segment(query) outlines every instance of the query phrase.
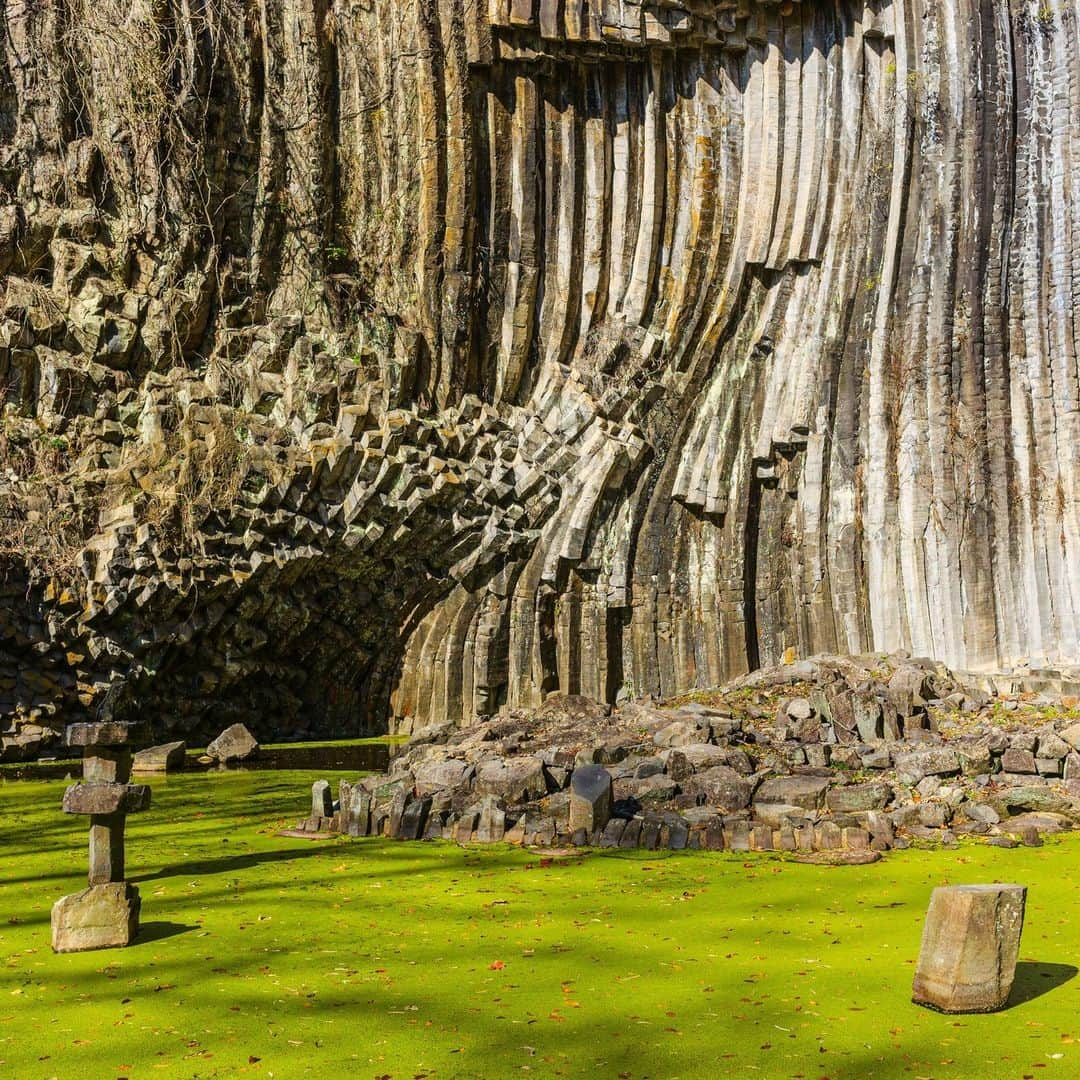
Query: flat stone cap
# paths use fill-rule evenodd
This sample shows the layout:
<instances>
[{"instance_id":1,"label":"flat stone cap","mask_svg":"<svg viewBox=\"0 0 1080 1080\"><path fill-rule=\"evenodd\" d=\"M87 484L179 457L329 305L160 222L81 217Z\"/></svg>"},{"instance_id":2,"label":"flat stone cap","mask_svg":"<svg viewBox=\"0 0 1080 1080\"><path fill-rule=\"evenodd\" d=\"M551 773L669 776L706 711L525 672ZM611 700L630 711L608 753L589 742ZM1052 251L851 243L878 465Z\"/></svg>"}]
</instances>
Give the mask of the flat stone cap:
<instances>
[{"instance_id":1,"label":"flat stone cap","mask_svg":"<svg viewBox=\"0 0 1080 1080\"><path fill-rule=\"evenodd\" d=\"M65 738L66 744L72 747L103 746L122 746L145 738L148 733L147 725L141 721L108 721L104 722L85 722L68 725Z\"/></svg>"},{"instance_id":2,"label":"flat stone cap","mask_svg":"<svg viewBox=\"0 0 1080 1080\"><path fill-rule=\"evenodd\" d=\"M127 814L141 811L150 807L151 787L143 784L134 785L102 782L92 782L69 786L65 792L63 800L63 811L70 814L107 815L119 813Z\"/></svg>"},{"instance_id":3,"label":"flat stone cap","mask_svg":"<svg viewBox=\"0 0 1080 1080\"><path fill-rule=\"evenodd\" d=\"M950 893L1004 893L1012 891L1018 891L1026 893L1027 886L1003 883L1001 884L976 884L949 886L940 886L935 888L933 892Z\"/></svg>"}]
</instances>

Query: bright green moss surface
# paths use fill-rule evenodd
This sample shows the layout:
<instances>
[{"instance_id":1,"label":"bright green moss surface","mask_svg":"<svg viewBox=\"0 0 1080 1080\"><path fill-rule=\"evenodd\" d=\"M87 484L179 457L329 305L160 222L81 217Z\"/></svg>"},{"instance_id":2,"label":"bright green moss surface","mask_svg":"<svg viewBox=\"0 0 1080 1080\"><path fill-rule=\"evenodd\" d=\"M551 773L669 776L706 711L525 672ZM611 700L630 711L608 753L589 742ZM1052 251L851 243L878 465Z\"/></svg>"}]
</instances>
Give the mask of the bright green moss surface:
<instances>
[{"instance_id":1,"label":"bright green moss surface","mask_svg":"<svg viewBox=\"0 0 1080 1080\"><path fill-rule=\"evenodd\" d=\"M127 950L56 956L49 949L49 910L56 897L83 887L85 822L59 813L63 782L0 783L0 1076L92 1079L120 1077L517 1077L871 1077L1074 1078L1080 1075L1080 980L1058 965L1080 965L1080 842L1011 851L969 846L954 852L909 852L864 868L821 869L765 857L607 852L542 866L538 855L507 848L461 850L451 845L338 840L309 842L274 835L304 814L312 773L198 774L154 782L154 807L129 823L129 874L143 893L144 938ZM1014 1006L994 1016L944 1017L910 1005L909 990L929 891L940 883L1016 880L1031 888Z\"/></svg>"}]
</instances>

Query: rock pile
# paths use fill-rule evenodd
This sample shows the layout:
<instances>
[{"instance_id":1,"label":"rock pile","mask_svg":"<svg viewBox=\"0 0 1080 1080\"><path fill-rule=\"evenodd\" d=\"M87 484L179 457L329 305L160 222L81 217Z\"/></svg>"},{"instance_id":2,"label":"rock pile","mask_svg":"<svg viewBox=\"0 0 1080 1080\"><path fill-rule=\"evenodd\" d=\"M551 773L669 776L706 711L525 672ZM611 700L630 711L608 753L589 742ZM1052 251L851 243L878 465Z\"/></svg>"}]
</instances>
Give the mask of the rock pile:
<instances>
[{"instance_id":1,"label":"rock pile","mask_svg":"<svg viewBox=\"0 0 1080 1080\"><path fill-rule=\"evenodd\" d=\"M342 784L336 805L327 786L319 785L311 816L299 828L363 835L524 843L849 853L843 858L864 858L917 841L949 843L960 835L981 836L1003 846L1072 828L1080 819L1080 712L1072 698L992 698L929 661L877 656L858 658L822 657L756 672L716 692L662 706L638 701L615 711L582 697L553 695L534 713L507 716L460 730L447 726L420 731L384 774Z\"/></svg>"},{"instance_id":2,"label":"rock pile","mask_svg":"<svg viewBox=\"0 0 1080 1080\"><path fill-rule=\"evenodd\" d=\"M1070 4L965 3L523 0L274 4L43 2L5 5L0 122L0 756L25 758L66 722L153 715L156 739L197 742L238 720L263 739L401 731L443 715L474 722L505 707L535 710L554 687L599 698L673 696L797 652L931 649L957 669L1071 673L1080 662L1080 466L1076 394L1080 189L1064 180L1080 123L1080 27Z\"/></svg>"}]
</instances>

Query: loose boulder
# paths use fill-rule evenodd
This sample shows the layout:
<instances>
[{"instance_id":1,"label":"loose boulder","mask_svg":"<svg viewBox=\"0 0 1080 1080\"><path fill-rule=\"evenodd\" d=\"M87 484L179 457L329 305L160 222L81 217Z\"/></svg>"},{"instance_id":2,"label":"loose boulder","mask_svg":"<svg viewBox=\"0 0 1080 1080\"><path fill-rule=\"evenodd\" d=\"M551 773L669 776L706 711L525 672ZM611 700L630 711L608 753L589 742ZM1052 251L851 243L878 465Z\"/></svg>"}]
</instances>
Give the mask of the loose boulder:
<instances>
[{"instance_id":1,"label":"loose boulder","mask_svg":"<svg viewBox=\"0 0 1080 1080\"><path fill-rule=\"evenodd\" d=\"M256 756L259 750L259 744L243 724L237 723L227 728L214 740L209 744L206 750L207 756L221 763L244 761Z\"/></svg>"},{"instance_id":2,"label":"loose boulder","mask_svg":"<svg viewBox=\"0 0 1080 1080\"><path fill-rule=\"evenodd\" d=\"M481 762L476 771L475 789L478 794L501 797L509 802L520 802L541 798L546 794L547 788L542 761L536 758L518 759L492 759Z\"/></svg>"},{"instance_id":3,"label":"loose boulder","mask_svg":"<svg viewBox=\"0 0 1080 1080\"><path fill-rule=\"evenodd\" d=\"M132 767L134 772L170 772L182 770L186 762L186 744L182 741L176 741L147 748L136 752L133 757Z\"/></svg>"},{"instance_id":4,"label":"loose boulder","mask_svg":"<svg viewBox=\"0 0 1080 1080\"><path fill-rule=\"evenodd\" d=\"M770 778L763 783L755 795L755 802L788 804L807 809L817 809L823 807L825 795L830 785L829 779L825 777L809 776L785 776Z\"/></svg>"}]
</instances>

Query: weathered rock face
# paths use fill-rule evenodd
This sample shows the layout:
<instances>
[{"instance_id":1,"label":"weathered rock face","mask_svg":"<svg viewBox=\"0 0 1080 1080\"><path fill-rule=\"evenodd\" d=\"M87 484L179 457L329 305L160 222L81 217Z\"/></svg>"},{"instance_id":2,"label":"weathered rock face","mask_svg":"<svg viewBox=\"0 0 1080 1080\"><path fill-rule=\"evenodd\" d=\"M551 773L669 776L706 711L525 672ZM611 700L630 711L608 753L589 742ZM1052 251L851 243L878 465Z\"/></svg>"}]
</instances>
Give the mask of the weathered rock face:
<instances>
[{"instance_id":1,"label":"weathered rock face","mask_svg":"<svg viewBox=\"0 0 1080 1080\"><path fill-rule=\"evenodd\" d=\"M211 734L240 719L258 734L404 728L538 705L551 689L613 702L621 691L677 693L795 653L909 649L969 670L1080 663L1080 422L1076 331L1080 193L1071 149L1080 115L1077 21L1034 0L988 4L977 19L956 0L643 3L271 0L253 13L236 0L207 7L44 0L7 6L0 75L0 372L7 400L0 495L6 582L0 604L0 713L20 721L124 714L134 700L165 729ZM849 718L865 740L879 736L875 714Z\"/></svg>"},{"instance_id":2,"label":"weathered rock face","mask_svg":"<svg viewBox=\"0 0 1080 1080\"><path fill-rule=\"evenodd\" d=\"M913 988L912 1001L946 1013L976 1013L996 1011L1006 1004L1013 984L1025 912L1027 888L1017 885L967 885L935 888L931 896Z\"/></svg>"}]
</instances>

